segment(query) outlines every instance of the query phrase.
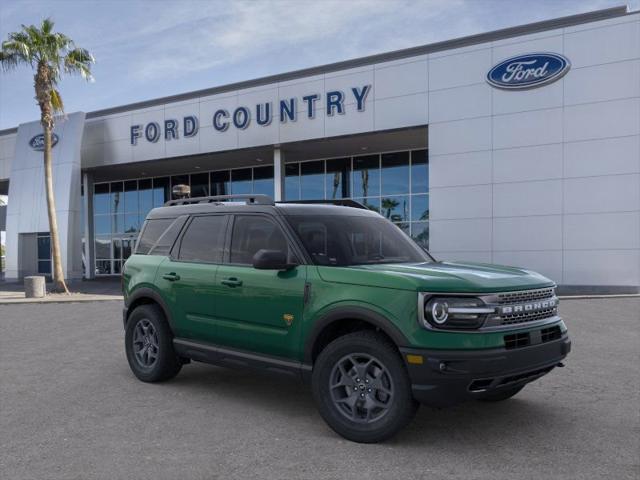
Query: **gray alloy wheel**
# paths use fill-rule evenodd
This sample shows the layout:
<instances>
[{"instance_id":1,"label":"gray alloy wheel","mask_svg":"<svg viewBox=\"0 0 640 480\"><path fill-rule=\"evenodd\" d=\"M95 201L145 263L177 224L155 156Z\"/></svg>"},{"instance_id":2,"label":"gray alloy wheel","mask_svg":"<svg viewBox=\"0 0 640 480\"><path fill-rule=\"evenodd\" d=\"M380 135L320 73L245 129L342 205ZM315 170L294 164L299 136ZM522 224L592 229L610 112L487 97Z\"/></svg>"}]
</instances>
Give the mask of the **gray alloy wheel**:
<instances>
[{"instance_id":1,"label":"gray alloy wheel","mask_svg":"<svg viewBox=\"0 0 640 480\"><path fill-rule=\"evenodd\" d=\"M134 329L133 344L133 348L135 357L140 366L146 368L151 368L156 363L159 352L159 342L157 333L152 323L146 318L141 318L136 324Z\"/></svg>"},{"instance_id":2,"label":"gray alloy wheel","mask_svg":"<svg viewBox=\"0 0 640 480\"><path fill-rule=\"evenodd\" d=\"M331 398L337 411L352 421L365 424L377 421L387 414L393 401L394 393L394 386L388 371L382 362L374 356L364 353L354 353L342 357L334 366L329 378L329 389L331 393Z\"/></svg>"}]
</instances>

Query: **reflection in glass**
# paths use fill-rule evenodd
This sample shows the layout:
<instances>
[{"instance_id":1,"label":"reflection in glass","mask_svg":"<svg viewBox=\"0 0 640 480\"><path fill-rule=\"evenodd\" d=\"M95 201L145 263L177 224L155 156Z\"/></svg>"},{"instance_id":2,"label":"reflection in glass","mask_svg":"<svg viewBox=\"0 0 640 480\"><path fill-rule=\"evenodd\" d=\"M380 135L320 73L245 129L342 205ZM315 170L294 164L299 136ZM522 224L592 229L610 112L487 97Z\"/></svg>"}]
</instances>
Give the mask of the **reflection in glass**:
<instances>
[{"instance_id":1,"label":"reflection in glass","mask_svg":"<svg viewBox=\"0 0 640 480\"><path fill-rule=\"evenodd\" d=\"M110 244L111 240L109 236L105 237L95 237L95 257L98 259L107 259L111 258L111 251Z\"/></svg>"},{"instance_id":2,"label":"reflection in glass","mask_svg":"<svg viewBox=\"0 0 640 480\"><path fill-rule=\"evenodd\" d=\"M115 238L113 239L112 240L113 248L112 253L113 251L113 258L117 259L121 258L122 250L122 240L119 238Z\"/></svg>"},{"instance_id":3,"label":"reflection in glass","mask_svg":"<svg viewBox=\"0 0 640 480\"><path fill-rule=\"evenodd\" d=\"M285 164L285 200L300 200L300 180L299 173L300 163L295 163L291 164Z\"/></svg>"},{"instance_id":4,"label":"reflection in glass","mask_svg":"<svg viewBox=\"0 0 640 480\"><path fill-rule=\"evenodd\" d=\"M428 222L415 222L417 223L412 223L411 234L412 237L418 244L428 250L429 242L429 233Z\"/></svg>"},{"instance_id":5,"label":"reflection in glass","mask_svg":"<svg viewBox=\"0 0 640 480\"><path fill-rule=\"evenodd\" d=\"M386 197L381 199L381 213L386 218L394 222L409 221L409 200L408 196L396 196L394 197Z\"/></svg>"},{"instance_id":6,"label":"reflection in glass","mask_svg":"<svg viewBox=\"0 0 640 480\"><path fill-rule=\"evenodd\" d=\"M124 219L124 227L123 231L126 233L134 233L139 231L139 216L136 212L136 214L125 214Z\"/></svg>"},{"instance_id":7,"label":"reflection in glass","mask_svg":"<svg viewBox=\"0 0 640 480\"><path fill-rule=\"evenodd\" d=\"M219 171L217 172L211 172L211 192L212 196L227 195L230 193L230 171Z\"/></svg>"},{"instance_id":8,"label":"reflection in glass","mask_svg":"<svg viewBox=\"0 0 640 480\"><path fill-rule=\"evenodd\" d=\"M94 215L94 230L96 235L107 234L111 233L111 215Z\"/></svg>"},{"instance_id":9,"label":"reflection in glass","mask_svg":"<svg viewBox=\"0 0 640 480\"><path fill-rule=\"evenodd\" d=\"M111 274L111 260L96 260L96 266L95 273L99 275L102 274Z\"/></svg>"},{"instance_id":10,"label":"reflection in glass","mask_svg":"<svg viewBox=\"0 0 640 480\"><path fill-rule=\"evenodd\" d=\"M381 157L382 171L381 175L382 181L382 195L389 195L409 193L409 152L398 152L394 153L383 154Z\"/></svg>"},{"instance_id":11,"label":"reflection in glass","mask_svg":"<svg viewBox=\"0 0 640 480\"><path fill-rule=\"evenodd\" d=\"M109 192L109 183L99 184L94 185L94 193L93 206L95 214L109 214L110 212L109 201L110 203Z\"/></svg>"},{"instance_id":12,"label":"reflection in glass","mask_svg":"<svg viewBox=\"0 0 640 480\"><path fill-rule=\"evenodd\" d=\"M360 203L366 207L371 210L379 213L380 211L380 198L376 197L372 198L355 198L354 200Z\"/></svg>"},{"instance_id":13,"label":"reflection in glass","mask_svg":"<svg viewBox=\"0 0 640 480\"><path fill-rule=\"evenodd\" d=\"M411 160L412 164L411 171L411 185L412 193L424 193L428 192L428 151L426 150L411 151Z\"/></svg>"},{"instance_id":14,"label":"reflection in glass","mask_svg":"<svg viewBox=\"0 0 640 480\"><path fill-rule=\"evenodd\" d=\"M137 213L139 209L138 190L137 180L124 182L124 212L130 212Z\"/></svg>"},{"instance_id":15,"label":"reflection in glass","mask_svg":"<svg viewBox=\"0 0 640 480\"><path fill-rule=\"evenodd\" d=\"M410 236L410 228L409 223L395 223L396 226L408 236Z\"/></svg>"},{"instance_id":16,"label":"reflection in glass","mask_svg":"<svg viewBox=\"0 0 640 480\"><path fill-rule=\"evenodd\" d=\"M231 190L232 194L248 194L252 193L252 172L251 168L247 168L243 169L231 170L231 181L232 179Z\"/></svg>"},{"instance_id":17,"label":"reflection in glass","mask_svg":"<svg viewBox=\"0 0 640 480\"><path fill-rule=\"evenodd\" d=\"M301 198L304 200L313 200L324 199L324 161L314 161L312 162L305 162L301 163L301 175L300 179L301 185Z\"/></svg>"},{"instance_id":18,"label":"reflection in glass","mask_svg":"<svg viewBox=\"0 0 640 480\"><path fill-rule=\"evenodd\" d=\"M156 207L162 206L170 198L169 193L169 177L163 177L159 178L153 178L153 206Z\"/></svg>"},{"instance_id":19,"label":"reflection in glass","mask_svg":"<svg viewBox=\"0 0 640 480\"><path fill-rule=\"evenodd\" d=\"M191 185L190 183L191 191L190 196L192 198L209 196L209 173L199 173L197 174L192 174L190 177Z\"/></svg>"},{"instance_id":20,"label":"reflection in glass","mask_svg":"<svg viewBox=\"0 0 640 480\"><path fill-rule=\"evenodd\" d=\"M153 208L153 199L152 180L150 179L138 180L139 192L139 211L145 215Z\"/></svg>"},{"instance_id":21,"label":"reflection in glass","mask_svg":"<svg viewBox=\"0 0 640 480\"><path fill-rule=\"evenodd\" d=\"M257 167L253 169L253 194L264 194L273 197L274 193L274 170L273 166Z\"/></svg>"},{"instance_id":22,"label":"reflection in glass","mask_svg":"<svg viewBox=\"0 0 640 480\"><path fill-rule=\"evenodd\" d=\"M111 205L110 209L112 214L122 213L124 211L123 200L123 182L112 182L110 186L111 192L110 196L111 200Z\"/></svg>"},{"instance_id":23,"label":"reflection in glass","mask_svg":"<svg viewBox=\"0 0 640 480\"><path fill-rule=\"evenodd\" d=\"M328 199L350 198L349 183L349 175L351 166L351 162L350 158L345 158L341 159L335 159L327 160L326 165L326 195Z\"/></svg>"},{"instance_id":24,"label":"reflection in glass","mask_svg":"<svg viewBox=\"0 0 640 480\"><path fill-rule=\"evenodd\" d=\"M357 197L379 196L380 192L380 168L378 155L370 155L361 157L354 157L353 162L353 172L352 176L353 190L353 195Z\"/></svg>"},{"instance_id":25,"label":"reflection in glass","mask_svg":"<svg viewBox=\"0 0 640 480\"><path fill-rule=\"evenodd\" d=\"M429 196L425 194L426 195L412 195L412 204L411 221L423 221L429 219Z\"/></svg>"},{"instance_id":26,"label":"reflection in glass","mask_svg":"<svg viewBox=\"0 0 640 480\"><path fill-rule=\"evenodd\" d=\"M124 215L122 214L113 214L112 217L111 231L114 233L123 233L124 231Z\"/></svg>"}]
</instances>

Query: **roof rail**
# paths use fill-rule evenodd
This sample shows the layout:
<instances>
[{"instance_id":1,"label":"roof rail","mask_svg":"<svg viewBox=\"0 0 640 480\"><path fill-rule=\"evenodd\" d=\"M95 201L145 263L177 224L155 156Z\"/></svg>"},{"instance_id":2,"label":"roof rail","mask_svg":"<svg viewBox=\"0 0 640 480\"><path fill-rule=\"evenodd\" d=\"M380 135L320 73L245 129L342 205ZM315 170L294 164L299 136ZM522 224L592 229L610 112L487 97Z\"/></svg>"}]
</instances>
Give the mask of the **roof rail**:
<instances>
[{"instance_id":1,"label":"roof rail","mask_svg":"<svg viewBox=\"0 0 640 480\"><path fill-rule=\"evenodd\" d=\"M361 203L351 199L331 199L327 200L302 200L280 201L276 203L283 204L327 204L332 205L349 207L363 209L369 209Z\"/></svg>"},{"instance_id":2,"label":"roof rail","mask_svg":"<svg viewBox=\"0 0 640 480\"><path fill-rule=\"evenodd\" d=\"M210 203L221 203L228 200L237 199L242 199L246 200L246 204L267 205L274 205L273 199L267 195L261 194L239 194L235 195L223 195L198 197L179 199L167 201L163 206L189 205L191 204Z\"/></svg>"}]
</instances>

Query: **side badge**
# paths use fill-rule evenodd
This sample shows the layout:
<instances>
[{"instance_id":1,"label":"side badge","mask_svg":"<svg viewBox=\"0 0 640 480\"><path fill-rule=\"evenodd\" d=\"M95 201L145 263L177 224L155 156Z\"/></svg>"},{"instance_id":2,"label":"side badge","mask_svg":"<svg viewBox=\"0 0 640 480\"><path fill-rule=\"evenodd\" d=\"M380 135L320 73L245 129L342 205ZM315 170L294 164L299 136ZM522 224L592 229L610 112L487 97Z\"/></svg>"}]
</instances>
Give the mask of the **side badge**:
<instances>
[{"instance_id":1,"label":"side badge","mask_svg":"<svg viewBox=\"0 0 640 480\"><path fill-rule=\"evenodd\" d=\"M286 322L287 326L291 326L292 323L294 319L294 315L290 314L283 314L283 320Z\"/></svg>"}]
</instances>

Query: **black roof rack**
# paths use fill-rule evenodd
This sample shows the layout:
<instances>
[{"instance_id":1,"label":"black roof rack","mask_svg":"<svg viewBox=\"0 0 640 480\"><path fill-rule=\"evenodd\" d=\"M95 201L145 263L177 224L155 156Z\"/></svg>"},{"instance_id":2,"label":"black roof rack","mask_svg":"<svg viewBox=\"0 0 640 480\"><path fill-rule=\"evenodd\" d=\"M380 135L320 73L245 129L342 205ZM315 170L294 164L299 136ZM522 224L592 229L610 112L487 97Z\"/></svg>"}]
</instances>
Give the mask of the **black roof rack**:
<instances>
[{"instance_id":1,"label":"black roof rack","mask_svg":"<svg viewBox=\"0 0 640 480\"><path fill-rule=\"evenodd\" d=\"M187 198L167 201L163 206L187 205L205 203L222 203L226 201L235 199L246 200L246 204L267 205L274 205L273 199L267 195L259 194L251 195L253 194L240 194L236 195L225 195L211 196Z\"/></svg>"},{"instance_id":2,"label":"black roof rack","mask_svg":"<svg viewBox=\"0 0 640 480\"><path fill-rule=\"evenodd\" d=\"M280 201L276 203L281 204L326 204L339 206L343 206L362 209L369 209L364 205L354 200L350 199L330 199L328 200L302 200Z\"/></svg>"}]
</instances>

